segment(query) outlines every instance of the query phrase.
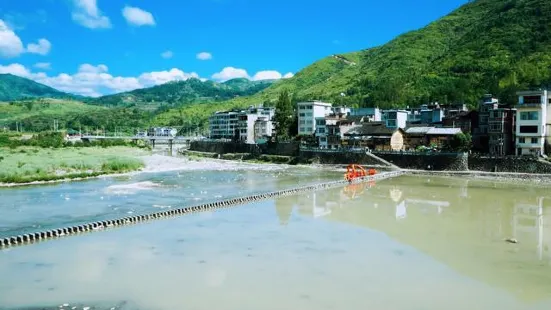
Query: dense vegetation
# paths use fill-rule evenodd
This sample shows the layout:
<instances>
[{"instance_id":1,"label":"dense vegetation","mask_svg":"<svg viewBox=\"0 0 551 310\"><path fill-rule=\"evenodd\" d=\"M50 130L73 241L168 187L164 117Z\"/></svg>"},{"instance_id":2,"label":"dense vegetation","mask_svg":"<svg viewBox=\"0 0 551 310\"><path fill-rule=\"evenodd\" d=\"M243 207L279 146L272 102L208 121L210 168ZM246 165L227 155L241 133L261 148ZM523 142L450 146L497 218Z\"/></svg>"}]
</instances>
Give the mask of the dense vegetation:
<instances>
[{"instance_id":1,"label":"dense vegetation","mask_svg":"<svg viewBox=\"0 0 551 310\"><path fill-rule=\"evenodd\" d=\"M74 128L77 124L91 126L113 128L117 126L160 125L181 126L184 130L206 127L208 116L216 111L262 103L274 106L281 92L288 91L293 103L302 100L320 99L350 106L370 107L377 106L382 108L411 106L436 101L443 103L464 102L474 108L484 93L492 93L506 103L514 103L516 90L551 87L551 0L477 0L469 2L448 15L419 30L408 32L381 46L343 55L332 55L305 68L292 78L279 81L264 89L268 85L240 79L224 83L204 82L194 79L182 82L175 82L147 89L95 99L94 104L119 107L108 112L97 110L82 116L67 118L67 124ZM43 122L36 116L28 119L30 123ZM133 107L147 107L147 111Z\"/></svg>"},{"instance_id":2,"label":"dense vegetation","mask_svg":"<svg viewBox=\"0 0 551 310\"><path fill-rule=\"evenodd\" d=\"M10 74L0 74L0 101L5 101L18 100L28 98L63 98L68 99L78 97L57 90L55 89L28 79L23 78Z\"/></svg>"},{"instance_id":3,"label":"dense vegetation","mask_svg":"<svg viewBox=\"0 0 551 310\"><path fill-rule=\"evenodd\" d=\"M198 79L192 78L184 81L175 81L156 86L113 95L104 96L99 98L92 99L88 99L87 102L93 104L112 107L137 107L141 109L151 110L166 109L169 107L182 106L193 103L200 103L213 102L227 100L242 96L248 96L256 93L271 85L273 81L250 81L247 79L236 79L221 83L210 81L202 81Z\"/></svg>"},{"instance_id":4,"label":"dense vegetation","mask_svg":"<svg viewBox=\"0 0 551 310\"><path fill-rule=\"evenodd\" d=\"M54 120L58 125L58 129L70 129L85 132L105 131L114 132L135 133L135 129L147 127L153 115L153 113L134 108L108 108L90 105L75 101L47 99L30 99L7 103L0 103L0 128L5 127L11 130L18 130L37 132L50 130L54 130Z\"/></svg>"}]
</instances>

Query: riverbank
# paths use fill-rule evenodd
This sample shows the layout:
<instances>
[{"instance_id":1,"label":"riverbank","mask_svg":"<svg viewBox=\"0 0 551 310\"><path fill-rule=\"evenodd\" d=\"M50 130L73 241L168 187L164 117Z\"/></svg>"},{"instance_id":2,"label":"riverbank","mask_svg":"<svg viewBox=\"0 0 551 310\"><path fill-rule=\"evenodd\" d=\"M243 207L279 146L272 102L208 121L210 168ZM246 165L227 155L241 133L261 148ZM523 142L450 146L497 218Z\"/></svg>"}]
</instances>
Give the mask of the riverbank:
<instances>
[{"instance_id":1,"label":"riverbank","mask_svg":"<svg viewBox=\"0 0 551 310\"><path fill-rule=\"evenodd\" d=\"M105 175L117 175L139 170L145 167L145 163L140 157L150 154L150 151L128 147L111 147L107 148L93 147L79 148L73 147L67 148L16 147L18 148L0 148L0 186L14 186L36 184L74 180L78 180Z\"/></svg>"}]
</instances>

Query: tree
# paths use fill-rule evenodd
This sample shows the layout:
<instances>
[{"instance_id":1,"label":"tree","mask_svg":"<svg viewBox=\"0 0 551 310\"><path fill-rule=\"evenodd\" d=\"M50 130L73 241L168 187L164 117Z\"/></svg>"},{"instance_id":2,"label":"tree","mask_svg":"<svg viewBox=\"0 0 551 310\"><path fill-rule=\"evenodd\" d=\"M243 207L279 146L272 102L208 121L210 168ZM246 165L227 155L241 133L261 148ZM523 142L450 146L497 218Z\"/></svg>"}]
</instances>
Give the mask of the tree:
<instances>
[{"instance_id":1,"label":"tree","mask_svg":"<svg viewBox=\"0 0 551 310\"><path fill-rule=\"evenodd\" d=\"M449 138L451 139L447 140L443 147L444 150L455 152L468 152L471 148L472 139L470 134L459 133Z\"/></svg>"},{"instance_id":2,"label":"tree","mask_svg":"<svg viewBox=\"0 0 551 310\"><path fill-rule=\"evenodd\" d=\"M289 94L287 90L285 90L280 93L278 100L276 104L276 111L274 117L276 132L276 139L285 139L289 137L289 128L293 121L293 111L291 102Z\"/></svg>"}]
</instances>

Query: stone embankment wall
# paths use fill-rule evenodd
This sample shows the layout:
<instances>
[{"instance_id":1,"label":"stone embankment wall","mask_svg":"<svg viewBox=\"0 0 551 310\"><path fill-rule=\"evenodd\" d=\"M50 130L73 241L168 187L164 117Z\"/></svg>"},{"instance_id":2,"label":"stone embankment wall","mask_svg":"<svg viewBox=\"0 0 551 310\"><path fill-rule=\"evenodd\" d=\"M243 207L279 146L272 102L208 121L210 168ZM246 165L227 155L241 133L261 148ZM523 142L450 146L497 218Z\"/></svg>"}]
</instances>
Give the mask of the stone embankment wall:
<instances>
[{"instance_id":1,"label":"stone embankment wall","mask_svg":"<svg viewBox=\"0 0 551 310\"><path fill-rule=\"evenodd\" d=\"M246 153L258 155L262 154L284 156L298 156L299 152L299 142L268 143L259 145L229 142L207 141L192 141L189 150L192 151L209 153L224 154L230 153L233 154L239 153L240 154Z\"/></svg>"},{"instance_id":2,"label":"stone embankment wall","mask_svg":"<svg viewBox=\"0 0 551 310\"><path fill-rule=\"evenodd\" d=\"M300 153L301 162L311 162L319 164L330 164L332 165L349 164L353 163L368 166L386 166L385 164L368 155L362 152L345 152L306 150L301 150Z\"/></svg>"},{"instance_id":3,"label":"stone embankment wall","mask_svg":"<svg viewBox=\"0 0 551 310\"><path fill-rule=\"evenodd\" d=\"M469 156L469 170L481 171L496 172L530 173L551 174L551 163L528 157L515 157L495 158L475 156Z\"/></svg>"},{"instance_id":4,"label":"stone embankment wall","mask_svg":"<svg viewBox=\"0 0 551 310\"><path fill-rule=\"evenodd\" d=\"M496 172L529 173L551 174L551 163L534 158L524 157L513 157L495 158L472 155L465 153L432 153L392 152L373 152L373 154L403 169L411 169L441 171L477 171ZM196 141L191 143L190 151L210 153L214 158L218 158L217 154L229 154L228 157L237 156L241 159L258 158L262 155L272 155L294 157L301 163L311 163L343 165L353 163L369 166L388 166L387 164L362 152L341 151L341 152L311 149L307 150L301 149L298 142L282 143L269 143L261 145L251 145L239 143L208 141Z\"/></svg>"},{"instance_id":5,"label":"stone embankment wall","mask_svg":"<svg viewBox=\"0 0 551 310\"><path fill-rule=\"evenodd\" d=\"M397 152L374 152L374 154L395 165L401 168L406 169L433 170L461 171L468 170L468 155L465 153L411 153L405 152L401 153Z\"/></svg>"}]
</instances>

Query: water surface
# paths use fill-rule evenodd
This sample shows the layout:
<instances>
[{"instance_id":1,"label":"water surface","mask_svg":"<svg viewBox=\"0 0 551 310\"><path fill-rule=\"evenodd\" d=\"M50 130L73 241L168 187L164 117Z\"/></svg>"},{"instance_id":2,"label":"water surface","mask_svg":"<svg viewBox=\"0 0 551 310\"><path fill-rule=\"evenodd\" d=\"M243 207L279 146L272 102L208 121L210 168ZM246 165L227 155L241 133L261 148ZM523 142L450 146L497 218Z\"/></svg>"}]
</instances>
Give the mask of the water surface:
<instances>
[{"instance_id":1,"label":"water surface","mask_svg":"<svg viewBox=\"0 0 551 310\"><path fill-rule=\"evenodd\" d=\"M45 307L56 309L61 305L107 309L233 309L237 310L280 309L430 309L549 309L551 305L551 227L547 222L551 215L548 189L514 186L464 179L403 176L371 184L355 185L258 202L220 212L196 214L6 250L0 253L0 305L6 308ZM138 202L165 189L155 189L128 196ZM517 238L517 245L504 242L504 238ZM264 177L257 177L258 182L266 181ZM272 189L289 185L273 185Z\"/></svg>"}]
</instances>

